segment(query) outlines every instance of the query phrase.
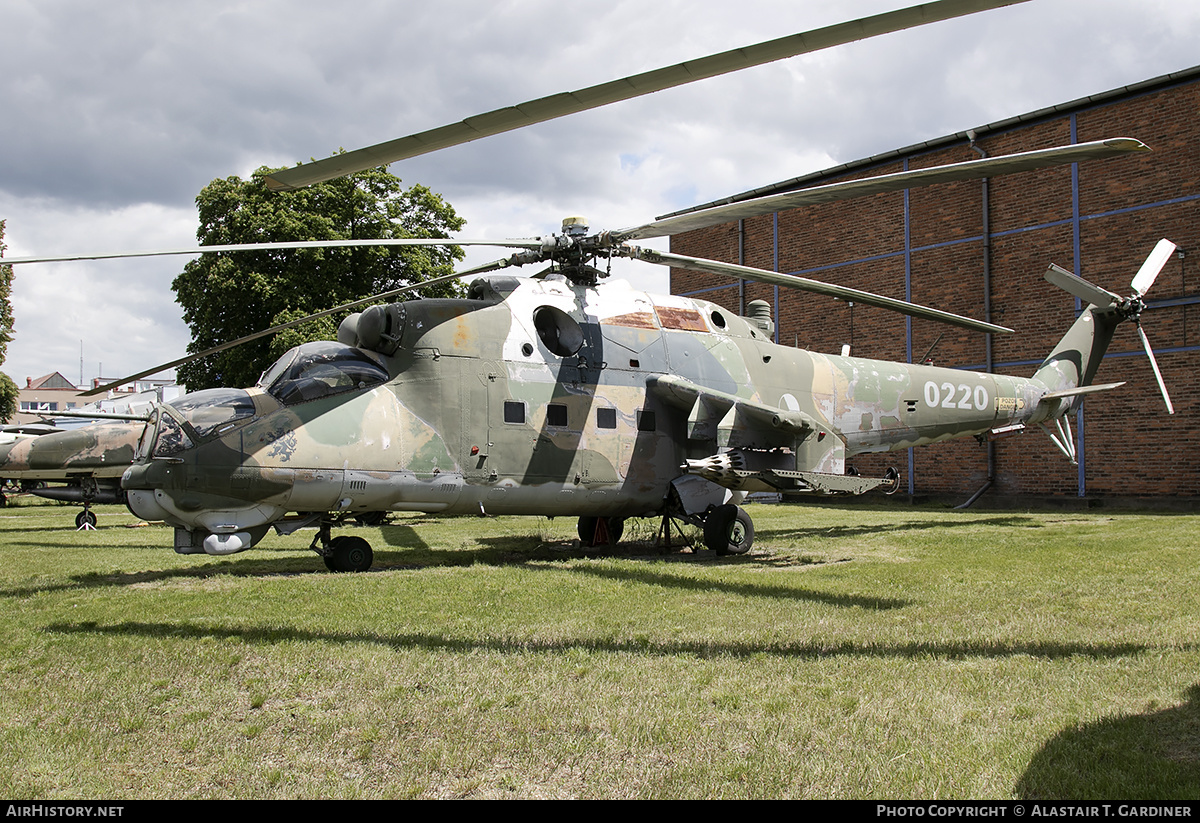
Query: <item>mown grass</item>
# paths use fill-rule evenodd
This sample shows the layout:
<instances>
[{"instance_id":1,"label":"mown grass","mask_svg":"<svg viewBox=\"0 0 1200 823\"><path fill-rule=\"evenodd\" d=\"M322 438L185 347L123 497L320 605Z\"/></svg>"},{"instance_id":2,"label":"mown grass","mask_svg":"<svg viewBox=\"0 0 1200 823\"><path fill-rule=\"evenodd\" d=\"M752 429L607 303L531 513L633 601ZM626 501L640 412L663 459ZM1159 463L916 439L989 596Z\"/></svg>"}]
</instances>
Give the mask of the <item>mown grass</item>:
<instances>
[{"instance_id":1,"label":"mown grass","mask_svg":"<svg viewBox=\"0 0 1200 823\"><path fill-rule=\"evenodd\" d=\"M166 527L142 525L118 507L100 507L100 532L75 533L72 508L47 505L0 509L0 630L5 700L0 701L0 795L12 798L273 797L583 797L1194 798L1200 795L1200 622L1196 592L1200 517L1167 514L956 511L865 505L752 507L758 538L752 556L720 559L705 551L658 554L651 523L636 531L633 542L603 556L580 550L568 519L393 517L392 525L356 530L376 547L376 569L361 575L331 575L307 548L313 532L267 537L261 549L223 559L174 555Z\"/></svg>"}]
</instances>

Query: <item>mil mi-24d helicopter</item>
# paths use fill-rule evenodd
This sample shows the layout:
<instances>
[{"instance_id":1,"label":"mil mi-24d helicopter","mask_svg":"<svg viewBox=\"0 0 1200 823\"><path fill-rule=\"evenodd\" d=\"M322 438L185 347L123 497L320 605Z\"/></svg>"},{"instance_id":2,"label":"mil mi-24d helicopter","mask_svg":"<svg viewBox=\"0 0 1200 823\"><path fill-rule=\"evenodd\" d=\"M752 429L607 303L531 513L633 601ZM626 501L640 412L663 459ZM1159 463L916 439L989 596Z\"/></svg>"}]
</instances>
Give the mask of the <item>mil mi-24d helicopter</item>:
<instances>
[{"instance_id":1,"label":"mil mi-24d helicopter","mask_svg":"<svg viewBox=\"0 0 1200 823\"><path fill-rule=\"evenodd\" d=\"M498 274L474 279L465 298L376 303L345 318L334 341L305 344L284 354L251 389L206 389L155 407L120 483L133 513L174 526L176 552L227 555L253 547L269 532L318 527L312 546L332 571L362 571L374 561L368 541L331 530L355 514L385 511L573 516L586 546L617 542L627 517L664 517L701 527L706 546L721 554L747 552L753 543L753 522L740 504L747 492L854 494L898 488L898 472L867 478L846 472L846 459L856 454L897 450L961 437L1001 435L1040 425L1072 457L1068 415L1089 393L1117 387L1092 381L1118 323L1139 320L1145 294L1175 247L1162 240L1133 280L1131 297L1120 297L1053 266L1046 277L1089 304L1030 379L818 353L774 344L769 306L753 306L746 318L703 300L642 292L622 281L605 282L604 261L627 258L806 290L990 333L1011 332L1004 327L871 293L759 269L639 248L629 243L786 209L945 181L973 179L1149 150L1136 139L1118 138L816 187L731 204L621 230L591 233L582 218L568 218L560 235L514 240L403 240L260 244L69 257L10 259L10 263L341 244L484 245L517 249L508 257L452 276L460 278L535 263L549 266L532 278ZM1010 3L981 0L945 0L765 43L471 118L461 123L288 169L267 178L272 189L287 190L570 113L828 46ZM431 284L431 280L324 312L343 311ZM122 380L126 381L181 363L186 358Z\"/></svg>"}]
</instances>

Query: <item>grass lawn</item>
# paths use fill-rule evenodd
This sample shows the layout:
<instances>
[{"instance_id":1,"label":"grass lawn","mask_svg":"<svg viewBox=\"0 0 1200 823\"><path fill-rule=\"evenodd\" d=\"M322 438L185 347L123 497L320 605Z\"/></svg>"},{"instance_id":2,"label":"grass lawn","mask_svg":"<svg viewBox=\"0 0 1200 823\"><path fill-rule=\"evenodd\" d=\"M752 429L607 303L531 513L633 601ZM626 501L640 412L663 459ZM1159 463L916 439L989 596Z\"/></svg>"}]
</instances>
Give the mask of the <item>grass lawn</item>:
<instances>
[{"instance_id":1,"label":"grass lawn","mask_svg":"<svg viewBox=\"0 0 1200 823\"><path fill-rule=\"evenodd\" d=\"M0 704L0 796L11 798L579 797L1180 798L1200 798L1200 517L1180 514L968 511L874 505L868 500L845 506L755 505L756 544L751 556L721 559L705 549L662 555L653 548L654 523L627 528L627 543L604 556L579 550L572 519L395 517L383 527L347 529L372 541L377 561L369 574L331 574L307 547L314 532L267 537L259 549L225 558L175 555L168 527L139 524L121 507L99 507L100 531L74 532L74 508L39 504L0 509L0 643L5 698Z\"/></svg>"}]
</instances>

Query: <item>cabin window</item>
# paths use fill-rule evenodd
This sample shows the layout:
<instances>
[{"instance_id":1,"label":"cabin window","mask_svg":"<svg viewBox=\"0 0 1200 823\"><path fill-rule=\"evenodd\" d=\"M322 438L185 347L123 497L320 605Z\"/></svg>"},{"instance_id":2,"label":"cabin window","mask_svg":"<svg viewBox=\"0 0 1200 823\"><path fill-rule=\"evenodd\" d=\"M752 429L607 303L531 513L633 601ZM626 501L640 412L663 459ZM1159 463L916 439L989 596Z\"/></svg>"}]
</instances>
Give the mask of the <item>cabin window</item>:
<instances>
[{"instance_id":1,"label":"cabin window","mask_svg":"<svg viewBox=\"0 0 1200 823\"><path fill-rule=\"evenodd\" d=\"M521 424L525 423L526 417L526 408L524 402L508 400L504 402L504 407L503 411L505 423L517 424Z\"/></svg>"},{"instance_id":2,"label":"cabin window","mask_svg":"<svg viewBox=\"0 0 1200 823\"><path fill-rule=\"evenodd\" d=\"M597 408L597 427L603 429L616 429L616 412L615 408Z\"/></svg>"},{"instance_id":3,"label":"cabin window","mask_svg":"<svg viewBox=\"0 0 1200 823\"><path fill-rule=\"evenodd\" d=\"M656 431L655 412L647 410L639 410L637 413L637 427L638 431Z\"/></svg>"},{"instance_id":4,"label":"cabin window","mask_svg":"<svg viewBox=\"0 0 1200 823\"><path fill-rule=\"evenodd\" d=\"M568 423L567 405L552 403L547 405L546 412L546 425L556 427L566 427Z\"/></svg>"}]
</instances>

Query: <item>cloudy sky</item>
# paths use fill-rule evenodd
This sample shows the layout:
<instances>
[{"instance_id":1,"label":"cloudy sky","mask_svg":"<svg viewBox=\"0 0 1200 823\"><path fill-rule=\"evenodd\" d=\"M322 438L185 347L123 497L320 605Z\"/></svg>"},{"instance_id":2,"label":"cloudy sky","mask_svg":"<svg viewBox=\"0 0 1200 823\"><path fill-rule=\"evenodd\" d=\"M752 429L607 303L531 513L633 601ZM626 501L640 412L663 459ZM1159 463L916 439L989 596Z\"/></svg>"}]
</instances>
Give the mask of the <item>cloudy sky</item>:
<instances>
[{"instance_id":1,"label":"cloudy sky","mask_svg":"<svg viewBox=\"0 0 1200 823\"><path fill-rule=\"evenodd\" d=\"M209 180L323 156L461 120L470 115L752 43L909 5L909 0L630 0L619 2L460 0L333 3L290 0L95 3L90 0L0 0L0 77L0 219L7 220L7 256L183 246L195 243L195 196ZM442 192L468 222L465 237L531 236L556 231L563 215L585 214L594 228L629 226L677 209L1200 64L1200 3L1184 0L1034 0L1028 3L853 44L668 91L396 164L393 173ZM182 354L189 338L169 286L185 258L18 266L13 298L18 333L2 368L17 381L59 370L71 380L124 374ZM628 263L630 277L660 276L654 268Z\"/></svg>"}]
</instances>

